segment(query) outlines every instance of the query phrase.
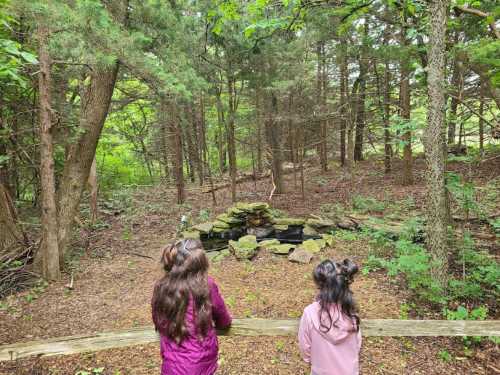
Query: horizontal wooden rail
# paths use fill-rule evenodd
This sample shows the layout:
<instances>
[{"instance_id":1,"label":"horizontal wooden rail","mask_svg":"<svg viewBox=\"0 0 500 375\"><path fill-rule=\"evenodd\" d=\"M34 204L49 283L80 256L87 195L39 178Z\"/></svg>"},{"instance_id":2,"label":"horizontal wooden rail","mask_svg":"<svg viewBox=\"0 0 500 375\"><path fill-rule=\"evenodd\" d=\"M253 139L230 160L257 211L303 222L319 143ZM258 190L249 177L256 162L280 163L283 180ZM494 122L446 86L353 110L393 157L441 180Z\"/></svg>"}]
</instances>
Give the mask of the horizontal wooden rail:
<instances>
[{"instance_id":1,"label":"horizontal wooden rail","mask_svg":"<svg viewBox=\"0 0 500 375\"><path fill-rule=\"evenodd\" d=\"M0 346L0 361L14 360L31 356L44 356L65 355L153 343L159 340L158 336L152 326L132 329L111 331L93 334L72 336ZM459 321L368 319L362 321L361 327L363 336L500 336L500 321L495 320L483 321ZM288 336L296 334L298 327L298 320L271 320L255 318L251 319L234 319L232 327L228 330L219 332L219 335L230 336Z\"/></svg>"}]
</instances>

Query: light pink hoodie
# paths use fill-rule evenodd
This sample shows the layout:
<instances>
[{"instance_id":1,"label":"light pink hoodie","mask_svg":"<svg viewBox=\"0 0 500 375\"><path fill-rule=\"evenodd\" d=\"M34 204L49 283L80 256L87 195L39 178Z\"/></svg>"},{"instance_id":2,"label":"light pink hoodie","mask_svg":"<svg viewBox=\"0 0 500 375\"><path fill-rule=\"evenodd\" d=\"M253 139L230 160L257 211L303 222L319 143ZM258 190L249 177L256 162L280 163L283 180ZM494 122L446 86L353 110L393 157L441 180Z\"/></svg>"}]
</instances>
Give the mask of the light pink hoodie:
<instances>
[{"instance_id":1,"label":"light pink hoodie","mask_svg":"<svg viewBox=\"0 0 500 375\"><path fill-rule=\"evenodd\" d=\"M314 302L305 308L300 323L298 336L301 355L304 361L311 364L312 375L359 375L359 354L361 346L361 331L353 331L353 324L352 320L341 313L336 305L332 306L330 313L335 324L329 331L325 333L320 330L320 323L319 316L320 306L319 302ZM326 324L328 318L324 316L323 320Z\"/></svg>"}]
</instances>

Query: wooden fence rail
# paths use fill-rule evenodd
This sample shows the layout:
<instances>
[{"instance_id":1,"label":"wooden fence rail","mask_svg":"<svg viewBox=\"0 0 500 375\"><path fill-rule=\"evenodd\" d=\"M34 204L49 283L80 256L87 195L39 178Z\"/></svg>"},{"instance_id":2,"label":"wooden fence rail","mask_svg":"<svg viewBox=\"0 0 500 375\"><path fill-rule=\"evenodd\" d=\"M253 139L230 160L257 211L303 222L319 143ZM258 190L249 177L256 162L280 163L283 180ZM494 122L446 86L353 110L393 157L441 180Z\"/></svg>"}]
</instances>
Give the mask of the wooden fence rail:
<instances>
[{"instance_id":1,"label":"wooden fence rail","mask_svg":"<svg viewBox=\"0 0 500 375\"><path fill-rule=\"evenodd\" d=\"M0 361L6 361L19 359L31 356L44 356L65 355L153 343L159 340L158 336L152 327L148 327L111 331L93 334L72 336L36 341L4 345L0 347ZM368 319L362 321L361 327L363 336L500 336L500 321L495 320L483 321L459 321ZM219 335L230 336L285 336L296 335L298 327L298 320L278 320L254 319L234 319L232 327L226 331L219 332Z\"/></svg>"}]
</instances>

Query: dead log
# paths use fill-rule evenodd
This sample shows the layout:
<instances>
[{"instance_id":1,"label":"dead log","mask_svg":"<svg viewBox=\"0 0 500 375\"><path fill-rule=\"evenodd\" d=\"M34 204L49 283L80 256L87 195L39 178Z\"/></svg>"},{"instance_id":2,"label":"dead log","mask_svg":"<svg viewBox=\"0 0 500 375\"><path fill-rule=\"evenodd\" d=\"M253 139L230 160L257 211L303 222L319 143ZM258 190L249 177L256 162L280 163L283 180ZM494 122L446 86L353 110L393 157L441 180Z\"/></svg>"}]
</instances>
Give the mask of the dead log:
<instances>
[{"instance_id":1,"label":"dead log","mask_svg":"<svg viewBox=\"0 0 500 375\"><path fill-rule=\"evenodd\" d=\"M152 326L83 335L63 337L51 339L21 343L11 344L0 346L0 361L9 361L34 356L46 356L65 355L147 344L159 342L159 338ZM474 321L416 320L368 319L361 322L361 329L363 336L391 336L395 337L444 336L500 336L500 320ZM219 335L228 336L296 336L299 320L272 320L253 318L251 319L234 319L232 327L228 330L218 332Z\"/></svg>"}]
</instances>

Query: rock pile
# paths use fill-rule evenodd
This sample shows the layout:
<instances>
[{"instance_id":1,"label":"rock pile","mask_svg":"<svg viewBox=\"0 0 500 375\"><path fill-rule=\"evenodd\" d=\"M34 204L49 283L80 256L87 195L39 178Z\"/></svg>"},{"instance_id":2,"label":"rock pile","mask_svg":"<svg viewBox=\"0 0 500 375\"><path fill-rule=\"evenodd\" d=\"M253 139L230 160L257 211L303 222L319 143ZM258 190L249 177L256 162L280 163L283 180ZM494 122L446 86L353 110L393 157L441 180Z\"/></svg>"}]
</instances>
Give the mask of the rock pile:
<instances>
[{"instance_id":1,"label":"rock pile","mask_svg":"<svg viewBox=\"0 0 500 375\"><path fill-rule=\"evenodd\" d=\"M195 225L182 233L182 238L197 238L203 241L207 250L207 243L216 244L210 250L228 248L219 252L213 259L221 258L227 254L231 254L240 260L245 259L252 259L259 251L266 251L280 255L288 255L290 261L308 263L315 254L325 247L332 245L333 238L329 233L336 229L336 223L322 219L310 219L279 217L274 217L268 204L261 202L253 203L238 203L234 206L227 209L225 213L218 215L213 222L208 222ZM290 244L290 238L299 239L297 244Z\"/></svg>"}]
</instances>

